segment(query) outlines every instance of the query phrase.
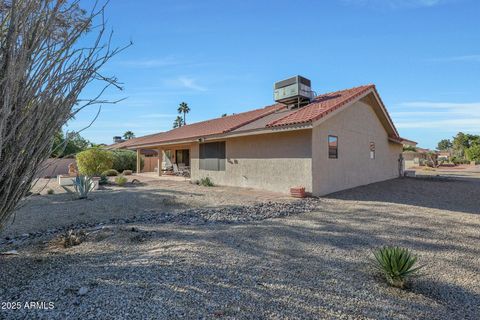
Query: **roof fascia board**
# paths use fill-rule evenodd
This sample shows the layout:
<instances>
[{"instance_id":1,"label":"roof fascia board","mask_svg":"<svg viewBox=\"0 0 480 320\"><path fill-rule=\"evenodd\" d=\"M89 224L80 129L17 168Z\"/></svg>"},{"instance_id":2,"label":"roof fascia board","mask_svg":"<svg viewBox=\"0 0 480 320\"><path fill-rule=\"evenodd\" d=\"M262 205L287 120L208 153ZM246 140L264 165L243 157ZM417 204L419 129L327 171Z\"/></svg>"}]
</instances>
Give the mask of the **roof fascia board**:
<instances>
[{"instance_id":1,"label":"roof fascia board","mask_svg":"<svg viewBox=\"0 0 480 320\"><path fill-rule=\"evenodd\" d=\"M391 118L387 111L385 106L376 89L373 91L374 96L379 104L384 115L391 127L397 136L399 136L399 134L394 124L393 123Z\"/></svg>"},{"instance_id":2,"label":"roof fascia board","mask_svg":"<svg viewBox=\"0 0 480 320\"><path fill-rule=\"evenodd\" d=\"M236 137L248 136L281 132L284 132L302 130L311 129L312 125L309 123L305 124L279 127L263 129L255 129L253 130L235 133L230 132L228 133L212 135L203 137L199 137L192 139L177 141L140 145L128 147L126 148L134 150L136 149L151 148L157 148L162 146L166 146L183 144L187 144L197 142L201 139L204 141L233 138Z\"/></svg>"},{"instance_id":3,"label":"roof fascia board","mask_svg":"<svg viewBox=\"0 0 480 320\"><path fill-rule=\"evenodd\" d=\"M315 127L327 120L336 115L347 108L356 103L373 91L373 88L367 91L363 94L359 96L355 99L351 101L340 107L339 107L325 115L314 121L313 122L313 127Z\"/></svg>"}]
</instances>

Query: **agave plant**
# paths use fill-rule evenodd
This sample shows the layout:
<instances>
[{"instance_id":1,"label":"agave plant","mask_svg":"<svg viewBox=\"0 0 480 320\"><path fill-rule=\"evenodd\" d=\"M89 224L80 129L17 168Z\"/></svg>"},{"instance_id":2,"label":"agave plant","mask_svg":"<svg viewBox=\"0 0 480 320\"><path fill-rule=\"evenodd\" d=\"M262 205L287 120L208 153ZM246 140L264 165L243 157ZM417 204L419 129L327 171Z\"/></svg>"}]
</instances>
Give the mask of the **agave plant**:
<instances>
[{"instance_id":1,"label":"agave plant","mask_svg":"<svg viewBox=\"0 0 480 320\"><path fill-rule=\"evenodd\" d=\"M91 177L80 175L75 178L74 183L74 189L78 199L86 199L88 196L89 192L93 190L95 186L95 184Z\"/></svg>"},{"instance_id":2,"label":"agave plant","mask_svg":"<svg viewBox=\"0 0 480 320\"><path fill-rule=\"evenodd\" d=\"M408 276L412 275L424 266L413 267L417 261L417 257L411 254L409 250L405 248L395 247L384 247L377 249L374 253L374 266L384 274L388 283L395 287L404 288L406 279Z\"/></svg>"}]
</instances>

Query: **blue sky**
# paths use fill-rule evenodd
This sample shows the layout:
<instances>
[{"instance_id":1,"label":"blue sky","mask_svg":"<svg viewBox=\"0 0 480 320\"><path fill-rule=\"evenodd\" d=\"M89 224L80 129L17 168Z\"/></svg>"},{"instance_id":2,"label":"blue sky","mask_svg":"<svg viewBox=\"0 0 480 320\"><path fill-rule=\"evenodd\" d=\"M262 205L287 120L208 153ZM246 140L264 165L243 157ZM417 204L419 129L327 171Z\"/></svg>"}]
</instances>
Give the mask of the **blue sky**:
<instances>
[{"instance_id":1,"label":"blue sky","mask_svg":"<svg viewBox=\"0 0 480 320\"><path fill-rule=\"evenodd\" d=\"M113 43L120 46L133 40L134 45L113 59L102 71L107 75L116 75L124 85L124 91L109 90L104 97L110 99L127 98L116 105L104 105L97 121L81 134L93 142L110 143L113 136L131 130L138 136L171 129L178 104L185 100L192 110L187 116L187 124L219 116L224 113L238 113L273 103L273 82L299 73L312 80L312 87L318 94L374 82L401 135L419 142L422 146L433 148L440 139L450 137L459 131L480 134L480 0L342 0L320 1L293 0L261 1L257 0L149 1L111 0L106 15L109 27L114 31ZM77 130L88 124L97 111L96 107L84 111L68 124L67 130ZM93 84L84 93L85 98L100 89Z\"/></svg>"}]
</instances>

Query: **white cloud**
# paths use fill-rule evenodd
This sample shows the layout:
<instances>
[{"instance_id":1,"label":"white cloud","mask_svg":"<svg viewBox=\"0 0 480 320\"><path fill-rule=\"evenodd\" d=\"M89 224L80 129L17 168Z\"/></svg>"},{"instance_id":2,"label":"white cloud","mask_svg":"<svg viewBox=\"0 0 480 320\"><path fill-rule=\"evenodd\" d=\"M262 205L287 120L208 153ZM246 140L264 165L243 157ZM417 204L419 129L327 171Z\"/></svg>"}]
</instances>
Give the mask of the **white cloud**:
<instances>
[{"instance_id":1,"label":"white cloud","mask_svg":"<svg viewBox=\"0 0 480 320\"><path fill-rule=\"evenodd\" d=\"M144 114L139 116L139 118L156 118L154 119L163 118L170 118L175 117L179 114L166 114L158 113L155 113L151 114Z\"/></svg>"},{"instance_id":2,"label":"white cloud","mask_svg":"<svg viewBox=\"0 0 480 320\"><path fill-rule=\"evenodd\" d=\"M440 102L418 101L400 103L395 109L400 111L392 112L395 123L398 128L415 128L436 129L444 131L466 131L470 130L476 132L480 130L480 102L468 103Z\"/></svg>"},{"instance_id":3,"label":"white cloud","mask_svg":"<svg viewBox=\"0 0 480 320\"><path fill-rule=\"evenodd\" d=\"M121 64L125 66L139 68L150 68L170 66L179 65L185 63L172 56L168 56L166 57L155 58L147 59L142 59L128 60L120 61L120 65Z\"/></svg>"},{"instance_id":4,"label":"white cloud","mask_svg":"<svg viewBox=\"0 0 480 320\"><path fill-rule=\"evenodd\" d=\"M442 120L420 121L396 121L396 127L402 129L410 128L427 129L438 129L444 131L450 131L454 132L463 131L480 131L480 117L478 118L466 118L452 119Z\"/></svg>"},{"instance_id":5,"label":"white cloud","mask_svg":"<svg viewBox=\"0 0 480 320\"><path fill-rule=\"evenodd\" d=\"M452 2L454 0L340 0L347 4L349 4L379 8L386 8L395 9L409 7L432 7L443 4L448 2Z\"/></svg>"},{"instance_id":6,"label":"white cloud","mask_svg":"<svg viewBox=\"0 0 480 320\"><path fill-rule=\"evenodd\" d=\"M436 62L480 62L480 54L473 54L471 55L454 56L450 57L438 58L431 59L431 61Z\"/></svg>"},{"instance_id":7,"label":"white cloud","mask_svg":"<svg viewBox=\"0 0 480 320\"><path fill-rule=\"evenodd\" d=\"M187 89L195 91L207 91L207 88L199 84L198 84L197 80L191 77L185 76L180 76L178 77L173 79L169 79L165 81L166 84L174 87Z\"/></svg>"}]
</instances>

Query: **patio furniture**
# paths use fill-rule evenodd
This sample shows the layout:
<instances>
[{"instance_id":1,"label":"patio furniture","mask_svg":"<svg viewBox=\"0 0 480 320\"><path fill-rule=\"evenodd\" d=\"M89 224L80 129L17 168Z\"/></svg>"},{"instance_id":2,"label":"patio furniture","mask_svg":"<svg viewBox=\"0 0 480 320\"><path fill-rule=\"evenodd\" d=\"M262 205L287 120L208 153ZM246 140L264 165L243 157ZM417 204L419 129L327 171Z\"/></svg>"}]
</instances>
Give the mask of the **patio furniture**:
<instances>
[{"instance_id":1,"label":"patio furniture","mask_svg":"<svg viewBox=\"0 0 480 320\"><path fill-rule=\"evenodd\" d=\"M185 178L190 177L190 173L189 169L186 168L188 167L182 166L182 169L179 168L179 165L175 164L173 164L173 171L175 175L180 176L187 177Z\"/></svg>"}]
</instances>

